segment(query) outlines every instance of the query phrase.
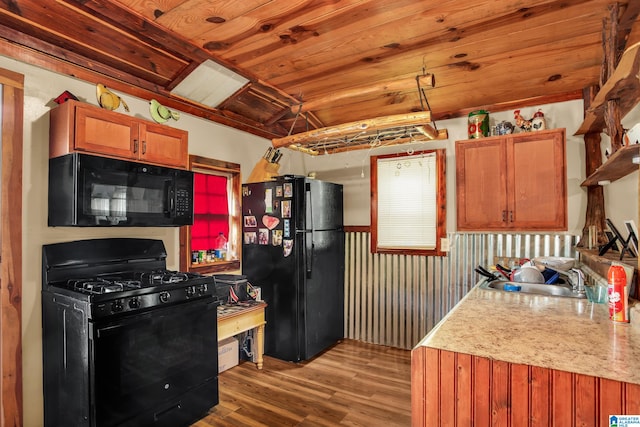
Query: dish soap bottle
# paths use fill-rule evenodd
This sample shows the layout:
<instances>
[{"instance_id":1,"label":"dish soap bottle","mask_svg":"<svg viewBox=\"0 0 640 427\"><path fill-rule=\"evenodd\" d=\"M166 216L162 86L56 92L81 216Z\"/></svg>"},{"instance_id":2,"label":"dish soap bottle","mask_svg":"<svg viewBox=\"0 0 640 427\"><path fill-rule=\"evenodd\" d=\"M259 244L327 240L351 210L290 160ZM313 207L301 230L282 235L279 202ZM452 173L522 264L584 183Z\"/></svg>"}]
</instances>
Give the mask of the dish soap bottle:
<instances>
[{"instance_id":1,"label":"dish soap bottle","mask_svg":"<svg viewBox=\"0 0 640 427\"><path fill-rule=\"evenodd\" d=\"M227 239L221 231L215 241L215 257L218 259L222 259L222 260L226 259L226 255L228 243Z\"/></svg>"}]
</instances>

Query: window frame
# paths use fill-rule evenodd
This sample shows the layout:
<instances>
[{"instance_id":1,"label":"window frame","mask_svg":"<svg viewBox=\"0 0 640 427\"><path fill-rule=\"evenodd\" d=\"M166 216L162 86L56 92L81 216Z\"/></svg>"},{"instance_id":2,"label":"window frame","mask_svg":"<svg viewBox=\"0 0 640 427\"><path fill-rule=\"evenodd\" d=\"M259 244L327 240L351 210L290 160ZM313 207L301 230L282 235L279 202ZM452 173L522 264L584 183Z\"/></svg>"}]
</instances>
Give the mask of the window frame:
<instances>
[{"instance_id":1,"label":"window frame","mask_svg":"<svg viewBox=\"0 0 640 427\"><path fill-rule=\"evenodd\" d=\"M231 201L230 224L228 241L230 249L235 247L236 259L222 261L201 265L195 265L191 263L191 226L185 226L180 228L180 270L194 272L202 274L239 270L241 263L242 237L241 208L241 173L239 164L189 154L188 169L195 172L202 173L225 174L230 176L230 184L231 190L229 194Z\"/></svg>"},{"instance_id":2,"label":"window frame","mask_svg":"<svg viewBox=\"0 0 640 427\"><path fill-rule=\"evenodd\" d=\"M446 256L446 252L442 250L442 239L447 237L446 234L446 149L440 149L426 150L408 153L397 153L374 156L370 157L371 222L371 253L390 254L417 255L424 256ZM432 249L396 248L390 248L378 247L378 196L377 192L378 182L378 172L377 167L378 159L398 158L435 153L436 157L435 161L437 170L436 172L437 182L436 197L437 201L436 212L436 247Z\"/></svg>"}]
</instances>

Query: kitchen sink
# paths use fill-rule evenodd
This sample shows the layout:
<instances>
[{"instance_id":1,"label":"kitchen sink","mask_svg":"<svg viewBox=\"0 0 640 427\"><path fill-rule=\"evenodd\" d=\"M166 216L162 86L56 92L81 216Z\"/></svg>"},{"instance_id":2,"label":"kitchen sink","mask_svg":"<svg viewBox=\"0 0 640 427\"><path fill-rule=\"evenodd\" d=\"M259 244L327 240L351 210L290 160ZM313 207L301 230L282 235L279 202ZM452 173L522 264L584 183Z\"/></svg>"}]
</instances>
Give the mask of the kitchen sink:
<instances>
[{"instance_id":1,"label":"kitchen sink","mask_svg":"<svg viewBox=\"0 0 640 427\"><path fill-rule=\"evenodd\" d=\"M559 285L549 284L529 283L515 282L503 280L491 280L483 283L480 287L483 289L515 293L521 293L570 298L586 298L586 294L573 291L569 285Z\"/></svg>"}]
</instances>

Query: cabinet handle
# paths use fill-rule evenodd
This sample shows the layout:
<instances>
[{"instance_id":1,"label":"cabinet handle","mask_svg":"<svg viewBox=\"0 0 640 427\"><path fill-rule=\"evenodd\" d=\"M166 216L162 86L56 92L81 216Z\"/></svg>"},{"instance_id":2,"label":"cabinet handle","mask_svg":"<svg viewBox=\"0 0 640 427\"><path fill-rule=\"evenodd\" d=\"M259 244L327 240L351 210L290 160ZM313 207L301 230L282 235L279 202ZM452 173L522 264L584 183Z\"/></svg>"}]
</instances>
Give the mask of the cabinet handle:
<instances>
[{"instance_id":1,"label":"cabinet handle","mask_svg":"<svg viewBox=\"0 0 640 427\"><path fill-rule=\"evenodd\" d=\"M508 211L504 210L502 212L502 222L506 222L507 220L507 212Z\"/></svg>"},{"instance_id":2,"label":"cabinet handle","mask_svg":"<svg viewBox=\"0 0 640 427\"><path fill-rule=\"evenodd\" d=\"M510 222L514 222L513 215L513 211L510 211Z\"/></svg>"},{"instance_id":3,"label":"cabinet handle","mask_svg":"<svg viewBox=\"0 0 640 427\"><path fill-rule=\"evenodd\" d=\"M142 144L142 153L143 155L146 154L146 141L143 141Z\"/></svg>"},{"instance_id":4,"label":"cabinet handle","mask_svg":"<svg viewBox=\"0 0 640 427\"><path fill-rule=\"evenodd\" d=\"M138 151L138 140L136 139L134 139L134 144L133 153L137 153Z\"/></svg>"}]
</instances>

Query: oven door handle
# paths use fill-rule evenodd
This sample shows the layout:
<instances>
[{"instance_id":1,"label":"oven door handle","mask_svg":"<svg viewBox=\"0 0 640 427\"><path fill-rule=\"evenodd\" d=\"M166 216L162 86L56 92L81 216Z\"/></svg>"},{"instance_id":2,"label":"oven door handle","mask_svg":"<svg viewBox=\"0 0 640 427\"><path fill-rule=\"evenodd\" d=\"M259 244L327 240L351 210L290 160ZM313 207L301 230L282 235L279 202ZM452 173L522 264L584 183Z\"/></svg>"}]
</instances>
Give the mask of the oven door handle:
<instances>
[{"instance_id":1,"label":"oven door handle","mask_svg":"<svg viewBox=\"0 0 640 427\"><path fill-rule=\"evenodd\" d=\"M142 321L147 320L153 323L160 320L162 316L169 315L180 314L184 311L196 314L201 314L203 310L207 311L214 310L217 312L218 301L213 298L203 298L203 299L191 301L184 303L163 306L159 306L140 312L134 312L130 314L115 318L104 318L95 322L96 339L118 332L122 328Z\"/></svg>"}]
</instances>

